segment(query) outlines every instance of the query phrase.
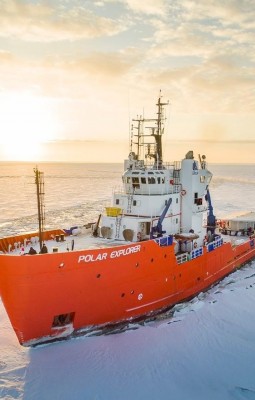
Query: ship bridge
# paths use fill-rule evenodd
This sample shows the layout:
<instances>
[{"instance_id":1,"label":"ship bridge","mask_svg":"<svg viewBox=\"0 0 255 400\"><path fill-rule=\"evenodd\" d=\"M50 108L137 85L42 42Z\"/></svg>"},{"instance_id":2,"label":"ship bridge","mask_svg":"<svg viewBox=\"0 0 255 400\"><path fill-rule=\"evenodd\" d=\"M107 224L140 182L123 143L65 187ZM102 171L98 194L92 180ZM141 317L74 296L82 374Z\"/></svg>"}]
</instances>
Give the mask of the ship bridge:
<instances>
[{"instance_id":1,"label":"ship bridge","mask_svg":"<svg viewBox=\"0 0 255 400\"><path fill-rule=\"evenodd\" d=\"M151 167L150 168L135 166L139 168L128 168L124 173L122 177L124 190L124 193L128 194L132 193L146 195L157 195L179 193L181 188L180 181L180 165L176 163L161 165L160 169L155 168Z\"/></svg>"}]
</instances>

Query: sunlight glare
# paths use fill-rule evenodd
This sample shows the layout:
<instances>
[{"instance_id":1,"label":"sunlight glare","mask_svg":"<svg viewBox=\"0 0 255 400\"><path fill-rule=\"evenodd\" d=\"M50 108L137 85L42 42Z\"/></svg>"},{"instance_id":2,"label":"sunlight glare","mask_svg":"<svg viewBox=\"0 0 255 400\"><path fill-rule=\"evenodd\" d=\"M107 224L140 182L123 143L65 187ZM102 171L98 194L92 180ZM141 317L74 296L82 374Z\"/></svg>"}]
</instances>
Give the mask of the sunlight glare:
<instances>
[{"instance_id":1,"label":"sunlight glare","mask_svg":"<svg viewBox=\"0 0 255 400\"><path fill-rule=\"evenodd\" d=\"M53 139L56 134L57 126L55 118L49 102L45 99L34 96L30 94L12 94L5 95L0 95L0 143L7 157L11 160L21 160L28 161L37 158L40 154L40 143L46 142Z\"/></svg>"}]
</instances>

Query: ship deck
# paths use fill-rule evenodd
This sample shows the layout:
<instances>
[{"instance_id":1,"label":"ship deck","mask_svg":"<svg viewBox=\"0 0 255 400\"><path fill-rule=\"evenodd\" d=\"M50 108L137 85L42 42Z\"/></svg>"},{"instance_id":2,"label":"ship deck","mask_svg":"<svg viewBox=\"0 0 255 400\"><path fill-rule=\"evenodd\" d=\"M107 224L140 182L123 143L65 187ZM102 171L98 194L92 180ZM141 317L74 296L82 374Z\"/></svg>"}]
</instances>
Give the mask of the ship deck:
<instances>
[{"instance_id":1,"label":"ship deck","mask_svg":"<svg viewBox=\"0 0 255 400\"><path fill-rule=\"evenodd\" d=\"M117 240L115 239L107 239L99 237L95 237L89 232L82 232L76 235L68 235L66 236L62 235L62 238L56 237L44 241L47 247L48 253L63 253L71 251L87 250L105 248L127 245L131 243L131 242ZM26 235L32 239L29 240L18 241L12 245L9 251L3 252L12 255L28 255L31 247L35 250L38 255L40 252L40 248L39 237L35 235L31 237L31 234ZM247 235L242 235L234 236L226 234L222 234L221 236L224 242L231 242L232 245L238 245L247 240ZM24 238L27 236L23 234Z\"/></svg>"},{"instance_id":2,"label":"ship deck","mask_svg":"<svg viewBox=\"0 0 255 400\"><path fill-rule=\"evenodd\" d=\"M90 235L82 233L76 236L72 235L64 237L64 240L56 241L56 239L45 240L44 242L46 246L49 253L64 253L70 251L75 251L86 249L86 250L104 248L118 246L126 244L130 244L130 242L117 241L116 239L106 239L98 237L94 237ZM7 253L10 255L28 255L31 247L35 250L38 255L40 252L40 247L39 238L35 235L30 242L30 240L25 243L17 242L17 245L13 246Z\"/></svg>"}]
</instances>

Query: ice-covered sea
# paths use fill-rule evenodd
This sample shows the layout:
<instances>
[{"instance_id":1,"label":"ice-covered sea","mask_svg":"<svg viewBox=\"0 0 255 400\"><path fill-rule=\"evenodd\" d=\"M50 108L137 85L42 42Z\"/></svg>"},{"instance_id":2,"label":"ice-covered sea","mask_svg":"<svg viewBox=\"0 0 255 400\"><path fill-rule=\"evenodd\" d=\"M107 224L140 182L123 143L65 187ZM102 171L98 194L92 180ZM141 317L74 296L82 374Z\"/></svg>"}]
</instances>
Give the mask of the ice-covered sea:
<instances>
[{"instance_id":1,"label":"ice-covered sea","mask_svg":"<svg viewBox=\"0 0 255 400\"><path fill-rule=\"evenodd\" d=\"M21 347L17 342L0 299L0 399L51 400L146 400L150 399L219 400L237 399L255 400L255 260L229 276L214 287L189 302L177 306L171 311L154 320L138 325L129 325L124 332L107 335L84 337L30 349ZM110 199L113 189L121 186L122 164L40 164L39 168L45 172L46 227L68 226L94 221ZM35 187L32 164L0 163L0 237L37 228ZM255 210L255 165L213 165L209 166L214 175L211 185L211 195L217 218Z\"/></svg>"}]
</instances>

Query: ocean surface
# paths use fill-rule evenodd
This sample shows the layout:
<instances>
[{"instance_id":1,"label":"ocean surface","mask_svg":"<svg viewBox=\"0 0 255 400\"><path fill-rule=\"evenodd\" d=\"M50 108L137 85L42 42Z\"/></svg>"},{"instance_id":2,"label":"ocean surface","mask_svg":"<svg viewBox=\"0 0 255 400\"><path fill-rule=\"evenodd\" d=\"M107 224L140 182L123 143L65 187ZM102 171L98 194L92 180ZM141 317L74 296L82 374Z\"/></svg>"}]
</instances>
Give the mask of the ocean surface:
<instances>
[{"instance_id":1,"label":"ocean surface","mask_svg":"<svg viewBox=\"0 0 255 400\"><path fill-rule=\"evenodd\" d=\"M225 279L207 292L186 303L176 306L172 311L161 316L156 320L137 325L129 325L125 332L106 335L80 338L30 349L23 348L18 344L0 299L0 399L59 400L98 400L197 399L240 399L255 400L255 262L251 262ZM45 194L46 228L68 227L94 221L109 203L113 190L121 187L122 164L75 164L43 163L37 167L44 172ZM33 169L36 165L29 163L0 163L0 237L37 229L37 210L35 181ZM231 165L209 164L209 168L214 175L210 188L214 211L218 219L255 210L255 165Z\"/></svg>"}]
</instances>

